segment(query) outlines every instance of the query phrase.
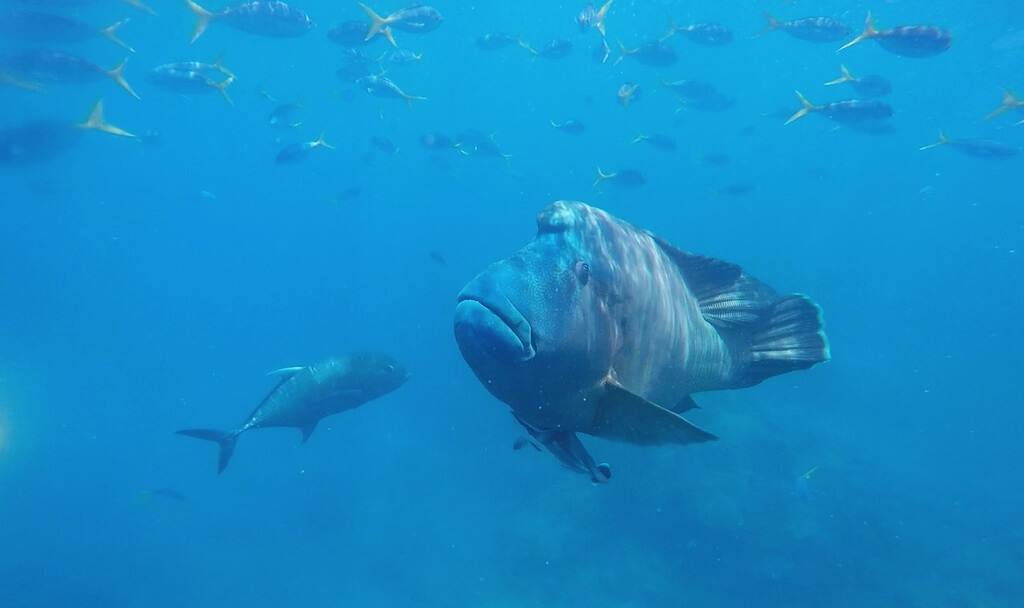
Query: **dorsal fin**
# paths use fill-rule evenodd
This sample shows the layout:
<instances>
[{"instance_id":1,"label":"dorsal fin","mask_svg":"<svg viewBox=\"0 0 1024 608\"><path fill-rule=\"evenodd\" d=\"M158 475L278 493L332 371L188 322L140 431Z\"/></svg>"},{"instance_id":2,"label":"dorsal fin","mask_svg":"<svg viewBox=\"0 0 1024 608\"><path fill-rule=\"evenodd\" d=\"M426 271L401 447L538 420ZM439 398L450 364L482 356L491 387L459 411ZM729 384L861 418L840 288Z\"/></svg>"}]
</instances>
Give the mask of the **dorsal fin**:
<instances>
[{"instance_id":1,"label":"dorsal fin","mask_svg":"<svg viewBox=\"0 0 1024 608\"><path fill-rule=\"evenodd\" d=\"M279 377L283 380L286 380L306 368L303 366L295 366L293 367L288 367L282 368L268 372L267 376L275 376Z\"/></svg>"},{"instance_id":2,"label":"dorsal fin","mask_svg":"<svg viewBox=\"0 0 1024 608\"><path fill-rule=\"evenodd\" d=\"M697 299L703 318L717 327L728 327L752 323L758 320L776 298L771 289L744 273L741 267L732 263L683 251L661 239L652 235L658 246L679 269L689 289Z\"/></svg>"}]
</instances>

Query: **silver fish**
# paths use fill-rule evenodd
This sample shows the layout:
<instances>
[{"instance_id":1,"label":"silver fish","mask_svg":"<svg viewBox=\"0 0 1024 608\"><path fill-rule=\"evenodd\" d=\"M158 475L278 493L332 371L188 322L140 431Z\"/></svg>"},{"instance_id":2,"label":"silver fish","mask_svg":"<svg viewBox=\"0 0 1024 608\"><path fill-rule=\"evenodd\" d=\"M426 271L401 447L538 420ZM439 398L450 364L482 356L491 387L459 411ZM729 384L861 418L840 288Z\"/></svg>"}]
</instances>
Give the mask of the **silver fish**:
<instances>
[{"instance_id":1,"label":"silver fish","mask_svg":"<svg viewBox=\"0 0 1024 608\"><path fill-rule=\"evenodd\" d=\"M322 418L344 411L352 409L391 392L403 385L408 377L404 368L390 356L376 353L357 353L348 357L329 359L311 366L284 368L270 373L280 377L280 381L246 419L242 425L231 431L204 429L186 429L177 431L178 434L216 442L219 446L218 474L224 470L232 457L239 435L251 429L273 427L293 427L301 430L303 442L307 441Z\"/></svg>"}]
</instances>

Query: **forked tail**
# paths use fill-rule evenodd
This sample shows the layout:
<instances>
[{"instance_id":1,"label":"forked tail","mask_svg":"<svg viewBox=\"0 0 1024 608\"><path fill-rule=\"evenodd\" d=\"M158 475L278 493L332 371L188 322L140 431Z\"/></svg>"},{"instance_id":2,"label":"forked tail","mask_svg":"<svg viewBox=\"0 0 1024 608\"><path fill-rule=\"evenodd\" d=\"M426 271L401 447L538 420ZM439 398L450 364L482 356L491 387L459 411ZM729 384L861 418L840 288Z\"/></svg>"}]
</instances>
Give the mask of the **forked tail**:
<instances>
[{"instance_id":1,"label":"forked tail","mask_svg":"<svg viewBox=\"0 0 1024 608\"><path fill-rule=\"evenodd\" d=\"M234 451L237 442L238 432L229 432L207 429L186 429L177 431L177 434L210 441L217 443L219 447L218 468L218 474L222 473L229 463Z\"/></svg>"}]
</instances>

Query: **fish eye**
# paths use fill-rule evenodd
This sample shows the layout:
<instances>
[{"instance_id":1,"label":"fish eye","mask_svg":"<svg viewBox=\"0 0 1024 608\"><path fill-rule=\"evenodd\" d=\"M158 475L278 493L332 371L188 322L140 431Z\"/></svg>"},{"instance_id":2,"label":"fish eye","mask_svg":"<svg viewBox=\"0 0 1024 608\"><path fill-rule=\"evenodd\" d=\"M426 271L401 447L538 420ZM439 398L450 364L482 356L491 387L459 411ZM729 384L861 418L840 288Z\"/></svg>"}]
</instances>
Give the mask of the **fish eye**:
<instances>
[{"instance_id":1,"label":"fish eye","mask_svg":"<svg viewBox=\"0 0 1024 608\"><path fill-rule=\"evenodd\" d=\"M579 259L575 264L575 274L581 286L587 285L589 281L591 273L591 269L590 264Z\"/></svg>"}]
</instances>

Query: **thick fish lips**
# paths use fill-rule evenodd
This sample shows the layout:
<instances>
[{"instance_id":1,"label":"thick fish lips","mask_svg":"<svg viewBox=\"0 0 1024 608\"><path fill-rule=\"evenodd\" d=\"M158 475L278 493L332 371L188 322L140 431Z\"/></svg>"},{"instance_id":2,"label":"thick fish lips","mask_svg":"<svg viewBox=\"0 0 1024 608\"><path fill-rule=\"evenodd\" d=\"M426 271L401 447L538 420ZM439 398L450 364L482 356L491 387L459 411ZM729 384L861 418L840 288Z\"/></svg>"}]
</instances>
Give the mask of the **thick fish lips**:
<instances>
[{"instance_id":1,"label":"thick fish lips","mask_svg":"<svg viewBox=\"0 0 1024 608\"><path fill-rule=\"evenodd\" d=\"M473 355L480 356L506 363L520 363L532 359L536 354L531 325L516 307L504 295L482 296L464 290L459 296L455 314L455 335L460 348L467 357Z\"/></svg>"}]
</instances>

